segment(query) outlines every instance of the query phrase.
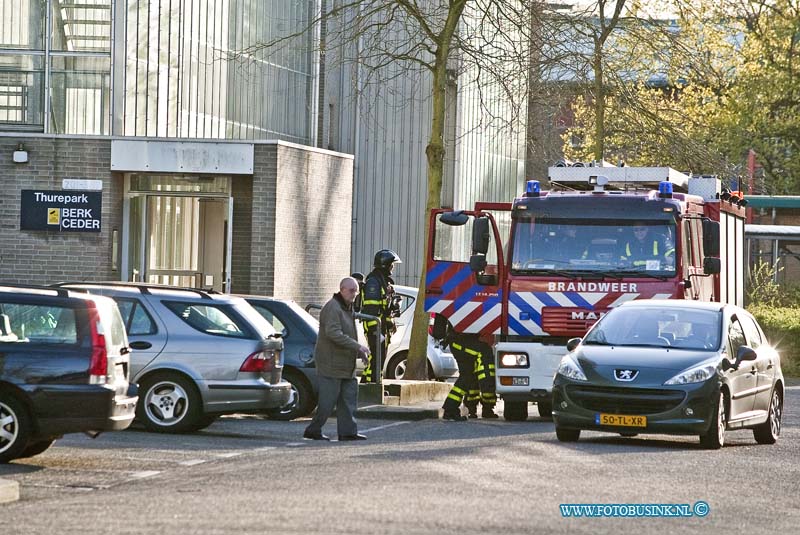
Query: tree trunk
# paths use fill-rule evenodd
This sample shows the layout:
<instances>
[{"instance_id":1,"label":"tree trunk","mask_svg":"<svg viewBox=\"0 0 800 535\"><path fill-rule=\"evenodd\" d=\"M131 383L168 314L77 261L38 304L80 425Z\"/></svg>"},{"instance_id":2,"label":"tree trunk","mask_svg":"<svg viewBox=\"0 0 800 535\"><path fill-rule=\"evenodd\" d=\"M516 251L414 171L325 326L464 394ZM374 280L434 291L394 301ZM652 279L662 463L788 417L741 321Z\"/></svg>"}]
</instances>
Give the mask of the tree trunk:
<instances>
[{"instance_id":1,"label":"tree trunk","mask_svg":"<svg viewBox=\"0 0 800 535\"><path fill-rule=\"evenodd\" d=\"M596 52L593 59L594 88L595 128L594 159L599 162L603 160L604 155L605 117L605 90L603 76L602 54Z\"/></svg>"}]
</instances>

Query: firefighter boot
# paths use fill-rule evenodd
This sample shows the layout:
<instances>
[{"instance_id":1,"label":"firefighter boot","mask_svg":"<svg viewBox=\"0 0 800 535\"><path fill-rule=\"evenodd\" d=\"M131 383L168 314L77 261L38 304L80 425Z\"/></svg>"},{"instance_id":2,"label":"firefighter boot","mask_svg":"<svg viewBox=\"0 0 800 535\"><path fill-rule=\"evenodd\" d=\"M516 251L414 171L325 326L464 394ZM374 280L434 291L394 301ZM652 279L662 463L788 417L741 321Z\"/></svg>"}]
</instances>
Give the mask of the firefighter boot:
<instances>
[{"instance_id":1,"label":"firefighter boot","mask_svg":"<svg viewBox=\"0 0 800 535\"><path fill-rule=\"evenodd\" d=\"M494 412L494 405L482 405L482 412L481 416L485 419L496 419L500 417Z\"/></svg>"},{"instance_id":2,"label":"firefighter boot","mask_svg":"<svg viewBox=\"0 0 800 535\"><path fill-rule=\"evenodd\" d=\"M461 415L459 411L454 411L445 409L442 418L443 420L454 421L463 421L467 420L467 417Z\"/></svg>"}]
</instances>

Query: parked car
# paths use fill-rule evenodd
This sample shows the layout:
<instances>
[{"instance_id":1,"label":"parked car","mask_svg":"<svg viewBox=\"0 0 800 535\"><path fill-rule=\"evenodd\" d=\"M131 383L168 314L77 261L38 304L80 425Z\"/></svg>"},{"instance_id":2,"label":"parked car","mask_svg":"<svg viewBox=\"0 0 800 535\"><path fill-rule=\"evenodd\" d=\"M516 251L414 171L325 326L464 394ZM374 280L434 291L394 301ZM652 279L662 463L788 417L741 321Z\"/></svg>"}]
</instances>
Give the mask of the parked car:
<instances>
[{"instance_id":1,"label":"parked car","mask_svg":"<svg viewBox=\"0 0 800 535\"><path fill-rule=\"evenodd\" d=\"M316 408L318 390L313 352L319 328L318 321L292 300L248 295L243 296L283 337L285 346L284 353L284 378L292 384L294 401L288 405L268 412L271 418L288 420L309 415ZM401 305L401 313L396 322L398 329L388 350L388 358L384 359L384 376L388 379L402 379L405 372L413 315L413 305L418 289L402 286L395 289L403 298ZM428 336L428 355L429 373L432 378L447 379L457 374L457 366L453 355L440 348L437 342ZM360 359L357 363L358 372L364 369ZM359 334L363 332L359 324ZM362 338L362 343L366 344L366 340Z\"/></svg>"},{"instance_id":2,"label":"parked car","mask_svg":"<svg viewBox=\"0 0 800 535\"><path fill-rule=\"evenodd\" d=\"M583 429L617 432L623 435L642 433L661 433L681 435L699 435L703 447L717 449L724 445L726 430L752 429L756 442L773 445L779 437L783 410L784 385L779 354L769 343L754 317L743 309L732 305L678 300L640 300L626 303L612 310L592 327L583 340L575 338L568 343L569 354L563 357L554 380L553 414L558 440L575 442Z\"/></svg>"},{"instance_id":3,"label":"parked car","mask_svg":"<svg viewBox=\"0 0 800 535\"><path fill-rule=\"evenodd\" d=\"M268 411L269 416L274 419L289 420L309 415L316 408L317 402L318 386L313 352L319 329L319 321L292 300L255 296L243 296L252 307L282 336L284 344L283 359L283 378L290 383L293 391L292 402L285 406Z\"/></svg>"},{"instance_id":4,"label":"parked car","mask_svg":"<svg viewBox=\"0 0 800 535\"><path fill-rule=\"evenodd\" d=\"M389 379L403 379L406 368L411 335L415 301L417 297L418 289L413 287L394 285L395 292L402 298L400 305L400 315L395 321L397 331L391 336L391 340L384 363L384 376ZM458 368L455 359L451 353L441 347L439 343L428 335L428 371L430 379L437 379L446 380L457 376Z\"/></svg>"},{"instance_id":5,"label":"parked car","mask_svg":"<svg viewBox=\"0 0 800 535\"><path fill-rule=\"evenodd\" d=\"M283 346L279 333L243 299L228 295L193 289L134 283L107 282L103 283L70 283L61 285L111 297L117 302L130 340L131 353L131 375L140 385L141 394L136 417L150 430L160 432L188 432L208 427L220 414L258 412L287 405L291 397L291 385L282 379L283 364L281 357Z\"/></svg>"},{"instance_id":6,"label":"parked car","mask_svg":"<svg viewBox=\"0 0 800 535\"><path fill-rule=\"evenodd\" d=\"M128 343L120 314L112 299L59 289L38 287L0 286L0 462L36 455L45 451L60 436L67 433L119 430L127 428L134 418L137 396L137 386L129 382L130 362Z\"/></svg>"}]
</instances>

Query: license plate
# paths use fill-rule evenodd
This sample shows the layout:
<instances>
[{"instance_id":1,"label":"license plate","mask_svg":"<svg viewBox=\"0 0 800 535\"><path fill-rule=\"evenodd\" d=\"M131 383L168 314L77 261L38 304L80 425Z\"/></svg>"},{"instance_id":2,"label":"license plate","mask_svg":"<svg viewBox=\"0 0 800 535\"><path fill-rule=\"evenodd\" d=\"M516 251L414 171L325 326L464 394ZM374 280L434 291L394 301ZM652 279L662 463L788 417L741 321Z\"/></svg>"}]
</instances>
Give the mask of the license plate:
<instances>
[{"instance_id":1,"label":"license plate","mask_svg":"<svg viewBox=\"0 0 800 535\"><path fill-rule=\"evenodd\" d=\"M595 420L596 424L601 425L624 427L646 427L647 423L647 416L607 414L601 413L596 415Z\"/></svg>"}]
</instances>

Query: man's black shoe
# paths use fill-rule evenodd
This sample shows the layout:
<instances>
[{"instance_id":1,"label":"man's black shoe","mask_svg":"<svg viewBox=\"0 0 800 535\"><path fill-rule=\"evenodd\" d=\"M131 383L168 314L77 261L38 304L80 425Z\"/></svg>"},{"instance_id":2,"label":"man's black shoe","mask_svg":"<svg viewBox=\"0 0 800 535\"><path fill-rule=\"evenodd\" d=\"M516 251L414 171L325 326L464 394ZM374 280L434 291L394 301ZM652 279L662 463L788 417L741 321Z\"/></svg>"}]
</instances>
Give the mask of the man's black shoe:
<instances>
[{"instance_id":1,"label":"man's black shoe","mask_svg":"<svg viewBox=\"0 0 800 535\"><path fill-rule=\"evenodd\" d=\"M478 417L478 416L477 412L471 412L468 414L468 418L471 419L477 419Z\"/></svg>"},{"instance_id":2,"label":"man's black shoe","mask_svg":"<svg viewBox=\"0 0 800 535\"><path fill-rule=\"evenodd\" d=\"M313 440L319 440L330 441L329 437L321 433L315 434L308 433L304 433L303 438Z\"/></svg>"},{"instance_id":3,"label":"man's black shoe","mask_svg":"<svg viewBox=\"0 0 800 535\"><path fill-rule=\"evenodd\" d=\"M500 417L495 413L494 413L493 409L483 409L482 412L482 418L487 419L496 419Z\"/></svg>"},{"instance_id":4,"label":"man's black shoe","mask_svg":"<svg viewBox=\"0 0 800 535\"><path fill-rule=\"evenodd\" d=\"M350 435L340 436L338 440L341 441L345 441L366 440L367 436L360 434L356 434L354 435Z\"/></svg>"},{"instance_id":5,"label":"man's black shoe","mask_svg":"<svg viewBox=\"0 0 800 535\"><path fill-rule=\"evenodd\" d=\"M459 413L451 413L445 412L443 415L443 420L454 421L463 421L467 420L467 417L463 416Z\"/></svg>"}]
</instances>

